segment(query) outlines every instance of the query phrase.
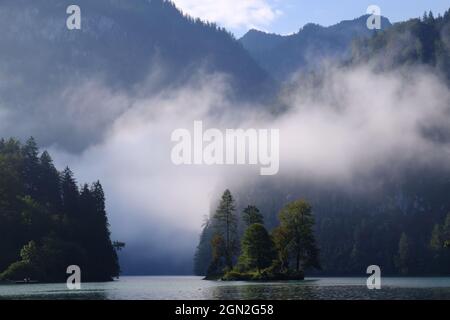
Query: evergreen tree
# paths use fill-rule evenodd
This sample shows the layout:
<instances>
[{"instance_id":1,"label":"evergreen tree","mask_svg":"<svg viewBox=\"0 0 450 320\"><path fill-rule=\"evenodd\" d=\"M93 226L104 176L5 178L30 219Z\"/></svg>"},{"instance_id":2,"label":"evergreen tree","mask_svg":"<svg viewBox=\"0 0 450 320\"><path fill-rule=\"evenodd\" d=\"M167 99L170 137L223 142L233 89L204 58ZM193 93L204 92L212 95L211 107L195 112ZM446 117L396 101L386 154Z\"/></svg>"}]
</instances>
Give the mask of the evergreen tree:
<instances>
[{"instance_id":1,"label":"evergreen tree","mask_svg":"<svg viewBox=\"0 0 450 320\"><path fill-rule=\"evenodd\" d=\"M105 205L105 197L103 189L99 181L90 186L84 185L80 193L72 172L67 167L61 175L54 166L50 155L44 151L39 158L37 143L31 137L24 146L14 139L0 141L0 279L19 280L26 278L42 281L65 281L67 277L66 268L70 265L78 265L82 268L83 281L106 281L119 274L118 258L116 251L123 247L123 243L111 241Z\"/></svg>"},{"instance_id":2,"label":"evergreen tree","mask_svg":"<svg viewBox=\"0 0 450 320\"><path fill-rule=\"evenodd\" d=\"M289 251L290 235L288 229L284 227L279 226L273 230L272 235L278 257L277 256L278 260L280 272L287 272L289 269Z\"/></svg>"},{"instance_id":3,"label":"evergreen tree","mask_svg":"<svg viewBox=\"0 0 450 320\"><path fill-rule=\"evenodd\" d=\"M93 184L91 191L93 195L95 207L94 215L95 227L95 235L97 236L94 242L97 246L97 250L96 254L97 260L97 264L99 271L99 276L106 270L109 275L116 277L119 275L120 271L117 254L110 239L110 235L109 224L106 211L105 198L105 194L101 183L98 181Z\"/></svg>"},{"instance_id":4,"label":"evergreen tree","mask_svg":"<svg viewBox=\"0 0 450 320\"><path fill-rule=\"evenodd\" d=\"M38 189L40 177L39 176L40 170L38 153L39 155L39 150L35 140L32 136L26 142L22 149L23 157L23 161L22 165L23 167L22 171L25 191L25 193L35 199L37 199L39 195L38 193Z\"/></svg>"},{"instance_id":5,"label":"evergreen tree","mask_svg":"<svg viewBox=\"0 0 450 320\"><path fill-rule=\"evenodd\" d=\"M282 229L284 227L289 240L288 245L290 257L295 261L295 270L298 272L311 267L316 268L320 268L319 259L319 253L315 240L313 230L314 220L312 214L312 208L305 200L298 200L289 204L282 209L279 215Z\"/></svg>"},{"instance_id":6,"label":"evergreen tree","mask_svg":"<svg viewBox=\"0 0 450 320\"><path fill-rule=\"evenodd\" d=\"M48 152L44 151L40 157L39 192L39 201L41 202L52 210L57 212L62 210L61 187L61 178L59 173L55 167L52 159Z\"/></svg>"},{"instance_id":7,"label":"evergreen tree","mask_svg":"<svg viewBox=\"0 0 450 320\"><path fill-rule=\"evenodd\" d=\"M63 206L64 211L71 219L77 215L79 207L79 190L75 179L72 171L67 167L62 173L61 183Z\"/></svg>"},{"instance_id":8,"label":"evergreen tree","mask_svg":"<svg viewBox=\"0 0 450 320\"><path fill-rule=\"evenodd\" d=\"M211 229L210 220L206 217L200 237L199 243L196 249L196 252L194 258L194 274L199 276L206 275L208 270L207 268L212 260L212 252L210 242L212 238L212 234L213 228Z\"/></svg>"},{"instance_id":9,"label":"evergreen tree","mask_svg":"<svg viewBox=\"0 0 450 320\"><path fill-rule=\"evenodd\" d=\"M212 276L221 275L223 272L223 267L225 263L227 252L225 240L223 238L220 234L216 234L211 238L212 258L211 262L209 265L207 271L207 276Z\"/></svg>"},{"instance_id":10,"label":"evergreen tree","mask_svg":"<svg viewBox=\"0 0 450 320\"><path fill-rule=\"evenodd\" d=\"M406 234L403 232L401 235L398 246L398 254L396 260L397 267L400 273L404 275L408 274L409 270L410 254L410 247L409 240Z\"/></svg>"},{"instance_id":11,"label":"evergreen tree","mask_svg":"<svg viewBox=\"0 0 450 320\"><path fill-rule=\"evenodd\" d=\"M247 226L251 226L253 224L264 224L264 219L258 208L254 206L249 205L244 209L243 214L243 219L245 223Z\"/></svg>"},{"instance_id":12,"label":"evergreen tree","mask_svg":"<svg viewBox=\"0 0 450 320\"><path fill-rule=\"evenodd\" d=\"M252 270L256 269L259 274L261 270L270 267L276 256L275 251L274 244L269 234L263 225L255 222L248 227L244 234L241 247L242 253L239 259L239 265L248 270Z\"/></svg>"},{"instance_id":13,"label":"evergreen tree","mask_svg":"<svg viewBox=\"0 0 450 320\"><path fill-rule=\"evenodd\" d=\"M231 270L233 266L233 259L235 254L237 250L237 218L235 214L235 207L234 200L230 191L226 190L222 196L220 203L218 207L214 216L214 222L217 229L219 233L223 238L225 243L225 263L229 270Z\"/></svg>"}]
</instances>

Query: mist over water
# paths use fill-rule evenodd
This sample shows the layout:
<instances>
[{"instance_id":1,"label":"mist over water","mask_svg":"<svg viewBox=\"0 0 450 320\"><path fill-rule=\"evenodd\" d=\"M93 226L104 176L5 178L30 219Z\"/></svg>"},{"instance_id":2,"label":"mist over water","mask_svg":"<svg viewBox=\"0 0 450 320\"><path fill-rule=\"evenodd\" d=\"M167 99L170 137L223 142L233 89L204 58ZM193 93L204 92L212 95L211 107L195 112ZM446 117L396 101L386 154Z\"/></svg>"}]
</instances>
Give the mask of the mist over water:
<instances>
[{"instance_id":1,"label":"mist over water","mask_svg":"<svg viewBox=\"0 0 450 320\"><path fill-rule=\"evenodd\" d=\"M193 129L193 121L202 120L208 128L280 129L280 173L263 181L281 184L285 181L298 181L319 185L333 184L346 188L367 180L384 178L376 174L381 171L386 175L402 166L436 166L446 170L449 151L448 141L450 96L446 86L435 76L422 70L407 70L402 73L376 72L366 65L353 68L330 68L324 75L320 85L294 83L280 97L288 108L284 113L273 115L269 106L234 105L226 96L227 83L224 77L205 75L203 81L195 80L195 85L143 98L128 96L109 97L108 101L99 101L99 105L106 104L113 110L126 110L110 123L101 142L89 147L77 155L57 148L51 150L59 167L68 165L74 169L81 181L101 180L105 187L113 238L127 242L122 261L124 271L135 273L190 273L191 261L204 216L210 214L212 205L224 188L244 188L260 181L258 166L175 166L169 157L174 144L170 139L172 131L179 128ZM131 101L127 109L122 101ZM439 132L438 138L428 132Z\"/></svg>"}]
</instances>

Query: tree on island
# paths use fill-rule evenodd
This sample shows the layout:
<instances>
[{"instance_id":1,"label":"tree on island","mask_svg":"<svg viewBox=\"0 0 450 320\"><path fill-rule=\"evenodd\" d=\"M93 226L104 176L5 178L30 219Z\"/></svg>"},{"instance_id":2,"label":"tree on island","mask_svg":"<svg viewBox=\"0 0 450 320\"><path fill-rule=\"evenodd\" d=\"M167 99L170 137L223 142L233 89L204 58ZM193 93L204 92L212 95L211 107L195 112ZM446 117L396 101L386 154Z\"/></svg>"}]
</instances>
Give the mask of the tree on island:
<instances>
[{"instance_id":1,"label":"tree on island","mask_svg":"<svg viewBox=\"0 0 450 320\"><path fill-rule=\"evenodd\" d=\"M233 197L228 189L224 191L219 204L214 215L208 225L211 224L214 231L210 243L212 252L211 253L211 259L208 266L207 275L212 276L221 275L224 271L233 269L233 265L234 259L238 251L237 218L235 211L236 211Z\"/></svg>"},{"instance_id":2,"label":"tree on island","mask_svg":"<svg viewBox=\"0 0 450 320\"><path fill-rule=\"evenodd\" d=\"M253 224L264 224L264 219L258 208L254 206L250 205L243 210L243 219L247 227L251 226Z\"/></svg>"},{"instance_id":3,"label":"tree on island","mask_svg":"<svg viewBox=\"0 0 450 320\"><path fill-rule=\"evenodd\" d=\"M210 265L208 266L207 275L212 276L223 275L223 267L226 263L224 261L226 254L225 242L223 238L220 234L215 234L211 241L212 253L212 257Z\"/></svg>"},{"instance_id":4,"label":"tree on island","mask_svg":"<svg viewBox=\"0 0 450 320\"><path fill-rule=\"evenodd\" d=\"M311 206L303 200L296 201L287 205L280 213L280 225L270 234L265 227L263 217L255 206L249 206L244 209L242 217L243 223L248 226L242 237L241 244L241 250L237 265L234 269L232 263L237 246L235 244L237 237L237 220L234 214L235 208L233 199L229 190L226 189L212 222L216 225L217 232L213 235L211 242L212 257L207 272L207 279L220 277L224 280L276 280L303 279L304 270L308 268L320 268L319 259L319 251L316 245L313 230L314 221ZM295 265L295 270L290 267L292 260ZM204 235L207 229L204 229Z\"/></svg>"},{"instance_id":5,"label":"tree on island","mask_svg":"<svg viewBox=\"0 0 450 320\"><path fill-rule=\"evenodd\" d=\"M277 254L277 260L279 267L280 272L284 273L288 272L289 268L289 247L290 237L289 233L287 229L279 226L274 229L272 233L272 237L274 242Z\"/></svg>"},{"instance_id":6,"label":"tree on island","mask_svg":"<svg viewBox=\"0 0 450 320\"><path fill-rule=\"evenodd\" d=\"M314 224L314 220L312 214L312 208L305 200L297 200L285 206L281 211L279 215L280 223L279 229L276 233L277 236L282 236L282 239L277 239L276 242L281 244L281 248L287 256L287 261L293 260L295 264L295 269L297 272L302 271L308 268L315 268L320 269L319 256L319 251L316 245L313 228Z\"/></svg>"},{"instance_id":7,"label":"tree on island","mask_svg":"<svg viewBox=\"0 0 450 320\"><path fill-rule=\"evenodd\" d=\"M213 218L213 222L217 233L212 242L213 250L215 250L223 255L225 267L230 271L233 267L233 261L234 257L237 252L237 218L235 212L235 205L233 197L230 191L226 190L223 194L221 200ZM219 243L218 241L214 242L215 238L217 241L217 235L223 239L223 249L218 247Z\"/></svg>"},{"instance_id":8,"label":"tree on island","mask_svg":"<svg viewBox=\"0 0 450 320\"><path fill-rule=\"evenodd\" d=\"M259 223L254 223L248 227L244 234L241 247L242 253L239 259L239 265L246 270L251 270L256 269L259 274L262 270L271 266L276 256L273 240L263 225Z\"/></svg>"}]
</instances>

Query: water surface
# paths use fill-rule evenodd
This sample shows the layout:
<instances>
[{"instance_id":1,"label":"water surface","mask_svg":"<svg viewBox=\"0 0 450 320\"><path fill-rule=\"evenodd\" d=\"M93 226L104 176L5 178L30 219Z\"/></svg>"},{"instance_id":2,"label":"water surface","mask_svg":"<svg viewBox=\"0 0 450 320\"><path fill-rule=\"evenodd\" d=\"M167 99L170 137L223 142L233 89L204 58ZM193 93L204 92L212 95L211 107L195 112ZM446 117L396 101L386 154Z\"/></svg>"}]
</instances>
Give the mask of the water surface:
<instances>
[{"instance_id":1,"label":"water surface","mask_svg":"<svg viewBox=\"0 0 450 320\"><path fill-rule=\"evenodd\" d=\"M205 281L198 277L189 276L185 277L155 277L151 276L139 277L125 276L116 281L107 283L83 283L81 290L69 291L65 284L0 284L0 299L78 299L89 300L108 299L131 300L166 300L171 299L194 300L213 299L217 300L238 299L272 299L285 300L352 299L450 299L450 278L382 278L382 290L368 290L366 286L366 278L308 278L304 281L272 282L268 283Z\"/></svg>"}]
</instances>

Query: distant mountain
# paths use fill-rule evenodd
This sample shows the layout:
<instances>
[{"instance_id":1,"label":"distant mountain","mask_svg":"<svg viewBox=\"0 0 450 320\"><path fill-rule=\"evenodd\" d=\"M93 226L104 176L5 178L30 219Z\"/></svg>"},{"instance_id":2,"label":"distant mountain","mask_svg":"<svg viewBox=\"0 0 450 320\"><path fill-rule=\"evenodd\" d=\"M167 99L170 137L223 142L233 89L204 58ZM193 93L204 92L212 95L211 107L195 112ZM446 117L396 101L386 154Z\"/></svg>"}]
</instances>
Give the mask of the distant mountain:
<instances>
[{"instance_id":1,"label":"distant mountain","mask_svg":"<svg viewBox=\"0 0 450 320\"><path fill-rule=\"evenodd\" d=\"M215 25L190 18L177 9L172 2L163 0L76 0L42 0L38 1L20 0L6 0L0 2L0 38L2 42L0 53L0 105L8 118L4 121L10 124L22 122L25 133L19 131L18 126L0 126L0 136L28 136L32 134L45 145L56 142L67 147L82 148L97 139L103 126L114 119L116 111L111 110L107 118L78 133L77 121L69 112L67 122L57 125L52 115L58 110L60 122L64 122L65 108L69 98L59 99L67 88L78 88L88 81L99 81L115 92L125 91L133 93L136 88L149 94L164 89L169 89L185 84L198 73L205 74L222 73L228 76L231 84L230 97L255 100L263 99L273 85L270 77L252 58L242 46L231 34ZM66 26L66 9L72 3L81 7L81 30L68 30ZM71 130L71 136L58 134L57 129ZM99 110L99 105L86 107ZM152 74L157 76L148 80Z\"/></svg>"},{"instance_id":2,"label":"distant mountain","mask_svg":"<svg viewBox=\"0 0 450 320\"><path fill-rule=\"evenodd\" d=\"M391 69L397 67L415 65L419 64L431 66L450 81L450 8L442 16L434 17L431 12L424 15L423 19L411 19L405 22L397 23L391 28L382 32L378 33L373 37L359 40L355 43L353 53L353 63L364 63L370 60L372 63L376 63L381 69Z\"/></svg>"},{"instance_id":3,"label":"distant mountain","mask_svg":"<svg viewBox=\"0 0 450 320\"><path fill-rule=\"evenodd\" d=\"M326 27L315 24L307 24L298 32L292 35L284 36L269 34L255 30L251 30L239 40L256 61L275 78L279 80L284 80L290 76L293 72L300 70L311 70L328 60L336 60L341 61L351 57L351 42L357 38L363 38L371 36L374 32L368 29L366 25L368 16L366 15L356 19L341 22L332 26ZM392 26L387 18L382 17L382 30Z\"/></svg>"},{"instance_id":4,"label":"distant mountain","mask_svg":"<svg viewBox=\"0 0 450 320\"><path fill-rule=\"evenodd\" d=\"M112 82L127 85L134 84L147 76L152 62L156 61L173 71L168 80L178 80L201 67L210 72L223 72L233 76L239 85L256 86L268 79L267 75L252 59L237 41L225 30L214 25L190 18L177 9L172 2L164 0L95 0L60 1L43 0L36 3L24 0L7 0L0 3L1 21L0 35L4 49L1 54L2 63L20 71L25 70L29 74L34 72L39 75L39 79L54 72L58 75L63 75L61 69L77 68L77 72L92 74L102 73ZM74 2L82 9L82 28L79 32L66 29L66 8Z\"/></svg>"}]
</instances>

